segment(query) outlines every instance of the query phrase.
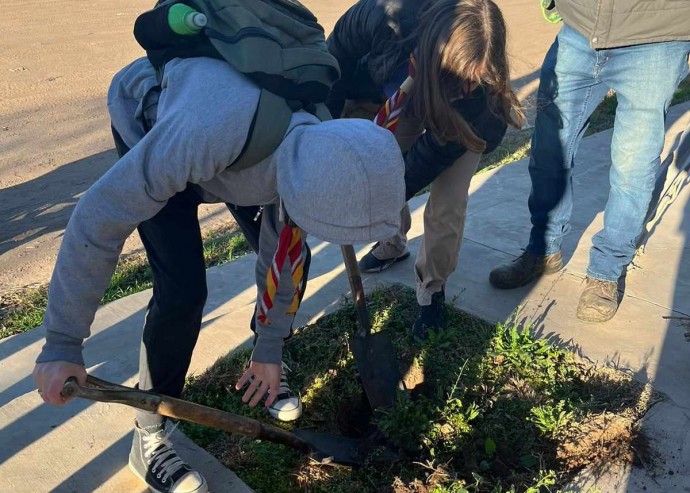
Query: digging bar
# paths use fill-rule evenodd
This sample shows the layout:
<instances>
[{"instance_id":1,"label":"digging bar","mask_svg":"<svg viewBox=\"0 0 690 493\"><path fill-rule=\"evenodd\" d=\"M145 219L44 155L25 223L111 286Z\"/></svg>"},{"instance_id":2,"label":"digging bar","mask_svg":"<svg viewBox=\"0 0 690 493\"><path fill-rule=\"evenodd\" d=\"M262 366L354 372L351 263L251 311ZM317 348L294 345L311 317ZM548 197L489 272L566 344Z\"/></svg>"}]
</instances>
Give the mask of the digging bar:
<instances>
[{"instance_id":1,"label":"digging bar","mask_svg":"<svg viewBox=\"0 0 690 493\"><path fill-rule=\"evenodd\" d=\"M310 430L295 430L291 432L247 417L163 395L122 386L89 376L85 386L80 386L74 378L67 379L62 391L62 396L66 398L78 397L95 401L122 404L171 418L187 421L228 432L242 435L257 440L265 440L288 446L308 456L321 464L338 464L348 466L358 465L361 461L358 452L359 442L350 438L314 432Z\"/></svg>"}]
</instances>

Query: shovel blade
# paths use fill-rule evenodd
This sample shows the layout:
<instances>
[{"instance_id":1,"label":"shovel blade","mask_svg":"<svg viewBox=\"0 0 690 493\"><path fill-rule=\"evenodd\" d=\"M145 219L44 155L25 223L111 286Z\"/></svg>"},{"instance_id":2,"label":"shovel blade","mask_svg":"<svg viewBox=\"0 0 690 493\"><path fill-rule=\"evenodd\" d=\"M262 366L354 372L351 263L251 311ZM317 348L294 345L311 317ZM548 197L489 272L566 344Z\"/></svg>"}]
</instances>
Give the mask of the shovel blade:
<instances>
[{"instance_id":1,"label":"shovel blade","mask_svg":"<svg viewBox=\"0 0 690 493\"><path fill-rule=\"evenodd\" d=\"M315 460L322 464L338 464L348 466L355 466L363 463L359 453L359 448L360 442L354 439L302 429L295 429L293 434L308 444L313 451L311 457Z\"/></svg>"},{"instance_id":2,"label":"shovel blade","mask_svg":"<svg viewBox=\"0 0 690 493\"><path fill-rule=\"evenodd\" d=\"M392 408L395 403L397 391L399 387L401 378L394 348L389 337L383 333L377 333L362 337L353 337L350 341L350 345L365 392L372 410L379 408Z\"/></svg>"}]
</instances>

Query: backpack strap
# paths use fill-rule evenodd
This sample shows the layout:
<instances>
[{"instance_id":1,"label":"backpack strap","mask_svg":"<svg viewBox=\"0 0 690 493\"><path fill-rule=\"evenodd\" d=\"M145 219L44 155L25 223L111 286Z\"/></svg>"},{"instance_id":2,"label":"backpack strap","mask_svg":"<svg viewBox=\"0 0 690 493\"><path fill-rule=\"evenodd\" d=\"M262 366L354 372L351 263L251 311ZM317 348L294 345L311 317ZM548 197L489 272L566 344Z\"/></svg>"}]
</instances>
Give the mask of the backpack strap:
<instances>
[{"instance_id":1,"label":"backpack strap","mask_svg":"<svg viewBox=\"0 0 690 493\"><path fill-rule=\"evenodd\" d=\"M262 88L256 111L254 115L244 147L241 153L229 166L230 170L237 171L250 167L271 155L280 145L289 126L293 112L286 100Z\"/></svg>"},{"instance_id":2,"label":"backpack strap","mask_svg":"<svg viewBox=\"0 0 690 493\"><path fill-rule=\"evenodd\" d=\"M282 142L288 129L294 111L299 110L299 105L294 107L287 101L281 97L265 89L262 88L258 105L252 121L244 147L240 154L228 168L233 171L243 170L265 159L276 151ZM304 109L323 121L333 119L325 104L320 103Z\"/></svg>"},{"instance_id":3,"label":"backpack strap","mask_svg":"<svg viewBox=\"0 0 690 493\"><path fill-rule=\"evenodd\" d=\"M319 103L314 106L314 111L309 111L322 122L328 121L333 119L333 118L328 108L325 103Z\"/></svg>"}]
</instances>

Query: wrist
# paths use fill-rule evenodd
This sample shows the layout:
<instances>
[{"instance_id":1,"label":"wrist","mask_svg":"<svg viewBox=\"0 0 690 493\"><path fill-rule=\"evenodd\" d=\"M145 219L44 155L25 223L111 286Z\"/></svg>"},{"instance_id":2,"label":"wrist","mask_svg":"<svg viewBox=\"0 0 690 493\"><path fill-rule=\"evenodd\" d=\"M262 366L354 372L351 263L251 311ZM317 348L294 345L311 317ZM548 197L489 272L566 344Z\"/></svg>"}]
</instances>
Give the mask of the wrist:
<instances>
[{"instance_id":1,"label":"wrist","mask_svg":"<svg viewBox=\"0 0 690 493\"><path fill-rule=\"evenodd\" d=\"M84 360L82 355L83 343L82 339L72 337L61 333L49 331L46 336L46 341L35 363L43 363L57 361L64 361L84 366Z\"/></svg>"},{"instance_id":2,"label":"wrist","mask_svg":"<svg viewBox=\"0 0 690 493\"><path fill-rule=\"evenodd\" d=\"M273 364L280 365L282 361L283 337L268 335L257 335L256 341L252 355L252 361L259 363Z\"/></svg>"}]
</instances>

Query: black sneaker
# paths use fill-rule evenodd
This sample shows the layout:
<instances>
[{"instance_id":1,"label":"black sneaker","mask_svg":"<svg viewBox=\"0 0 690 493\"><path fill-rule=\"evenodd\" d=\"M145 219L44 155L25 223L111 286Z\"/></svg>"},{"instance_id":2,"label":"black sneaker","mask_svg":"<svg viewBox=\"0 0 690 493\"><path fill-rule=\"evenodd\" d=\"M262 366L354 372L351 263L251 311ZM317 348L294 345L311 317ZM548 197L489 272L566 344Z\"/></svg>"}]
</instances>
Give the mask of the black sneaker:
<instances>
[{"instance_id":1,"label":"black sneaker","mask_svg":"<svg viewBox=\"0 0 690 493\"><path fill-rule=\"evenodd\" d=\"M412 328L412 334L414 338L423 341L427 339L429 330L436 330L444 328L445 324L444 312L445 294L443 290L433 294L431 300L431 304L426 306L420 306L420 312Z\"/></svg>"},{"instance_id":2,"label":"black sneaker","mask_svg":"<svg viewBox=\"0 0 690 493\"><path fill-rule=\"evenodd\" d=\"M539 256L525 250L522 254L510 263L497 267L490 272L489 281L495 287L501 289L512 289L524 286L545 275L553 274L559 271L563 268L563 259L560 252L551 255Z\"/></svg>"},{"instance_id":3,"label":"black sneaker","mask_svg":"<svg viewBox=\"0 0 690 493\"><path fill-rule=\"evenodd\" d=\"M373 252L379 245L377 242L372 248L359 262L359 267L361 272L370 273L379 273L389 268L395 264L406 259L411 255L408 249L402 255L388 259L378 259Z\"/></svg>"},{"instance_id":4,"label":"black sneaker","mask_svg":"<svg viewBox=\"0 0 690 493\"><path fill-rule=\"evenodd\" d=\"M287 379L287 373L291 371L283 361L282 368L281 379L279 393L276 399L268 409L272 417L277 420L287 422L297 420L302 414L302 404L300 396L293 394L289 387Z\"/></svg>"},{"instance_id":5,"label":"black sneaker","mask_svg":"<svg viewBox=\"0 0 690 493\"><path fill-rule=\"evenodd\" d=\"M168 434L165 433L164 424L142 428L135 424L134 437L129 459L129 467L132 472L147 485L150 490L155 493L208 493L208 488L205 478L199 473L191 468L178 456L169 440L170 435L174 429Z\"/></svg>"}]
</instances>

